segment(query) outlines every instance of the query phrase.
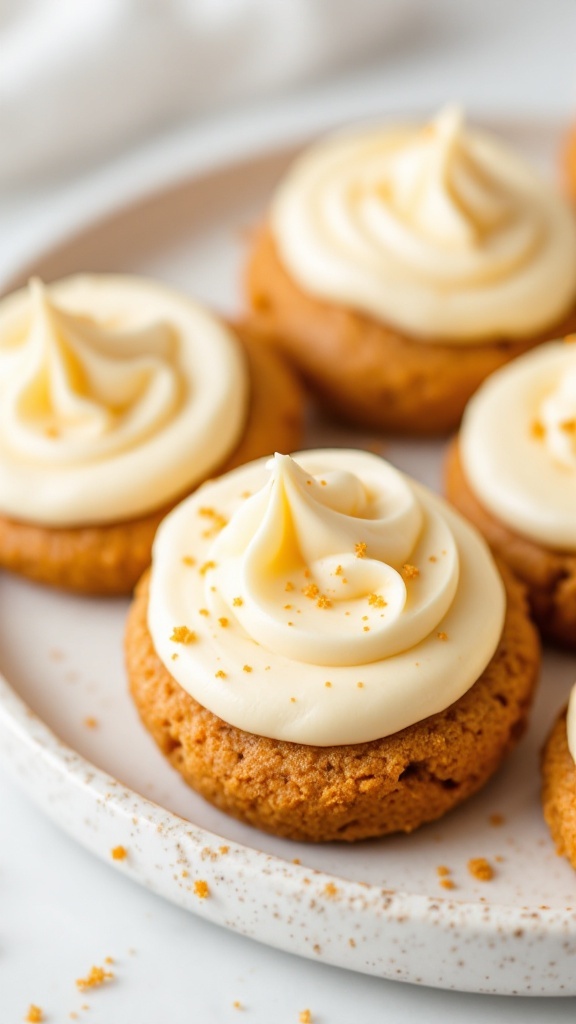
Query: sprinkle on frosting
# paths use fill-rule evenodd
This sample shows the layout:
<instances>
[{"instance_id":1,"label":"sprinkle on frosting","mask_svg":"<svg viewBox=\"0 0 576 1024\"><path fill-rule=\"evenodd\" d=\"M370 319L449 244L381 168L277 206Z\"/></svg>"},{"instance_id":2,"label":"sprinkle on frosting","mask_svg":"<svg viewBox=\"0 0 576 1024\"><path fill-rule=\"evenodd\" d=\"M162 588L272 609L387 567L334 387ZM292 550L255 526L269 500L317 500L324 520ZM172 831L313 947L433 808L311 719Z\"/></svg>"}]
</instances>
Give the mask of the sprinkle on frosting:
<instances>
[{"instance_id":1,"label":"sprinkle on frosting","mask_svg":"<svg viewBox=\"0 0 576 1024\"><path fill-rule=\"evenodd\" d=\"M186 626L175 626L170 637L170 641L177 643L186 645L195 642L197 639L196 633L192 631Z\"/></svg>"}]
</instances>

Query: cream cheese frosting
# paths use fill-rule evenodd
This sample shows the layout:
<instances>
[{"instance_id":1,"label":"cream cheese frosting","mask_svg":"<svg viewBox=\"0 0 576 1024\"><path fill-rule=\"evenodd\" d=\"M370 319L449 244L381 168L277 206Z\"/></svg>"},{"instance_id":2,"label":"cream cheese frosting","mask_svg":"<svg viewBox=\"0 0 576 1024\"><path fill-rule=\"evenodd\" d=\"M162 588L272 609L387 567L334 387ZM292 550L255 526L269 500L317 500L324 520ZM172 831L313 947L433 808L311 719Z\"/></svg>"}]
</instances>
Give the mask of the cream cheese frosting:
<instances>
[{"instance_id":1,"label":"cream cheese frosting","mask_svg":"<svg viewBox=\"0 0 576 1024\"><path fill-rule=\"evenodd\" d=\"M502 337L529 337L559 321L576 300L576 223L568 204L518 155L493 136L465 126L460 109L449 106L427 125L399 124L338 135L316 145L296 161L277 191L271 214L272 232L284 265L302 289L315 297L351 307L427 341L436 339L455 344L470 344Z\"/></svg>"},{"instance_id":2,"label":"cream cheese frosting","mask_svg":"<svg viewBox=\"0 0 576 1024\"><path fill-rule=\"evenodd\" d=\"M156 651L174 679L201 704L228 723L255 734L306 744L327 745L364 742L391 734L447 707L472 686L493 656L503 629L505 602L503 585L486 546L475 530L442 501L373 454L358 451L322 450L254 462L207 484L179 506L161 524L154 545L147 621Z\"/></svg>"},{"instance_id":3,"label":"cream cheese frosting","mask_svg":"<svg viewBox=\"0 0 576 1024\"><path fill-rule=\"evenodd\" d=\"M568 706L566 726L567 726L567 734L568 746L572 759L576 764L576 683L571 690Z\"/></svg>"},{"instance_id":4,"label":"cream cheese frosting","mask_svg":"<svg viewBox=\"0 0 576 1024\"><path fill-rule=\"evenodd\" d=\"M247 372L239 343L217 319L188 298L149 280L123 276L86 275L69 278L46 288L38 281L0 302L0 510L3 515L56 527L107 523L141 516L180 496L218 467L239 442L246 416L248 396Z\"/></svg>"},{"instance_id":5,"label":"cream cheese frosting","mask_svg":"<svg viewBox=\"0 0 576 1024\"><path fill-rule=\"evenodd\" d=\"M568 341L542 345L496 372L482 386L469 403L462 422L459 442L463 469L468 482L482 504L499 519L518 533L550 549L571 552L576 551L576 344Z\"/></svg>"}]
</instances>

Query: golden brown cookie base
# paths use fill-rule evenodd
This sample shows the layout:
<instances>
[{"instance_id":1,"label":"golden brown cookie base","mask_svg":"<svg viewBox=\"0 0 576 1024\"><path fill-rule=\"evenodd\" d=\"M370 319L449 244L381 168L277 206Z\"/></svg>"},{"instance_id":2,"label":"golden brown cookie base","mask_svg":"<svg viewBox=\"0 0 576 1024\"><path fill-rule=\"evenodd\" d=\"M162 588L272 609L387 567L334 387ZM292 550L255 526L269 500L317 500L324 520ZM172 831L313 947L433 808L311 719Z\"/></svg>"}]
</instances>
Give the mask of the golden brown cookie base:
<instances>
[{"instance_id":1,"label":"golden brown cookie base","mask_svg":"<svg viewBox=\"0 0 576 1024\"><path fill-rule=\"evenodd\" d=\"M566 139L565 147L563 155L563 164L564 176L569 194L572 199L576 201L576 124L570 131Z\"/></svg>"},{"instance_id":2,"label":"golden brown cookie base","mask_svg":"<svg viewBox=\"0 0 576 1024\"><path fill-rule=\"evenodd\" d=\"M413 434L441 434L456 427L469 398L488 375L505 363L541 342L576 331L576 308L568 317L545 332L520 342L503 339L480 345L448 345L441 342L420 342L357 312L316 299L302 291L282 266L270 230L262 230L256 237L248 268L247 287L252 311L250 324L267 341L284 352L327 405L341 418L369 427Z\"/></svg>"},{"instance_id":3,"label":"golden brown cookie base","mask_svg":"<svg viewBox=\"0 0 576 1024\"><path fill-rule=\"evenodd\" d=\"M333 747L316 747L263 738L230 726L195 701L172 677L155 652L147 624L148 577L139 586L129 615L126 638L127 665L131 691L143 721L162 751L191 787L220 809L262 830L296 840L310 841L355 840L400 831L408 832L441 816L482 787L523 733L539 668L539 646L536 632L527 615L523 589L505 568L508 608L503 634L497 652L476 684L460 699L444 711L387 738L368 743Z\"/></svg>"},{"instance_id":4,"label":"golden brown cookie base","mask_svg":"<svg viewBox=\"0 0 576 1024\"><path fill-rule=\"evenodd\" d=\"M526 587L534 618L545 637L571 649L576 649L576 554L555 552L519 535L500 521L480 503L467 481L461 462L457 441L450 445L445 468L445 492L452 504L480 530L497 556L507 563Z\"/></svg>"},{"instance_id":5,"label":"golden brown cookie base","mask_svg":"<svg viewBox=\"0 0 576 1024\"><path fill-rule=\"evenodd\" d=\"M542 799L544 815L559 854L567 857L576 870L576 766L568 748L566 725L566 710L564 710L556 722L549 736L542 753Z\"/></svg>"},{"instance_id":6,"label":"golden brown cookie base","mask_svg":"<svg viewBox=\"0 0 576 1024\"><path fill-rule=\"evenodd\" d=\"M26 576L38 582L87 594L100 595L129 594L149 564L153 538L160 522L177 500L139 519L104 525L55 529L0 517L0 567ZM251 385L250 408L244 434L237 448L224 465L215 470L214 476L274 451L289 452L299 448L302 430L303 402L301 389L292 372L275 353L254 342L247 330L235 328L247 351Z\"/></svg>"}]
</instances>

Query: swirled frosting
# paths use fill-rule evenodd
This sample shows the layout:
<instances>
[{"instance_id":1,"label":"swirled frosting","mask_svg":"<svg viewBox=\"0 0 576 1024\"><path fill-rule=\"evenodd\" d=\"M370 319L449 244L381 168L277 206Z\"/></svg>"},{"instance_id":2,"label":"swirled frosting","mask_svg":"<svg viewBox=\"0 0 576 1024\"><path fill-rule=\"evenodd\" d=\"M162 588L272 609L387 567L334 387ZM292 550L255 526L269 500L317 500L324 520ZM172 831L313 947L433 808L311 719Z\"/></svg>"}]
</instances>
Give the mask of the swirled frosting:
<instances>
[{"instance_id":1,"label":"swirled frosting","mask_svg":"<svg viewBox=\"0 0 576 1024\"><path fill-rule=\"evenodd\" d=\"M336 136L318 144L297 160L278 190L272 208L271 227L283 263L300 286L311 295L351 307L426 340L440 339L453 344L477 343L499 337L529 337L559 321L576 299L576 224L568 205L517 155L496 138L464 126L460 110L450 106L428 125L396 125Z\"/></svg>"},{"instance_id":2,"label":"swirled frosting","mask_svg":"<svg viewBox=\"0 0 576 1024\"><path fill-rule=\"evenodd\" d=\"M494 653L502 631L505 604L502 583L482 539L459 516L438 499L378 457L364 452L327 450L257 461L207 484L173 511L161 525L154 545L148 623L156 651L174 678L199 702L230 724L259 735L317 745L363 742L395 732L450 705L475 682Z\"/></svg>"},{"instance_id":3,"label":"swirled frosting","mask_svg":"<svg viewBox=\"0 0 576 1024\"><path fill-rule=\"evenodd\" d=\"M239 346L223 325L192 301L149 280L117 276L72 277L46 289L38 280L0 303L0 509L2 514L51 526L111 522L143 515L182 494L220 464L238 442L247 409L247 376Z\"/></svg>"},{"instance_id":4,"label":"swirled frosting","mask_svg":"<svg viewBox=\"0 0 576 1024\"><path fill-rule=\"evenodd\" d=\"M576 551L576 343L551 342L514 361L491 376L481 387L467 407L460 432L460 450L463 468L469 484L483 505L499 519L518 533L549 548L564 551Z\"/></svg>"}]
</instances>

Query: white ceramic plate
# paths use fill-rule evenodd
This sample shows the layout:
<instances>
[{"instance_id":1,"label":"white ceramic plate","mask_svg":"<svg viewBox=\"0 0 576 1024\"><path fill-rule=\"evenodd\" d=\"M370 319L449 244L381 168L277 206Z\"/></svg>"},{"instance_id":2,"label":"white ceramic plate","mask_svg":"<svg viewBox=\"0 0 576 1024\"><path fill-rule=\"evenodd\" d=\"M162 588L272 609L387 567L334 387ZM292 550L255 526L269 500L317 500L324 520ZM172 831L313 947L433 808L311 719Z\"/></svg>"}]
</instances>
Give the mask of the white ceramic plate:
<instances>
[{"instance_id":1,"label":"white ceramic plate","mask_svg":"<svg viewBox=\"0 0 576 1024\"><path fill-rule=\"evenodd\" d=\"M122 634L127 603L79 599L55 593L3 575L0 586L0 753L30 794L55 821L115 868L192 912L282 949L362 972L424 984L479 992L576 995L576 877L566 862L556 856L540 811L538 757L542 741L576 674L576 657L547 652L531 730L495 780L478 796L439 822L412 834L352 846L305 846L271 838L229 819L194 795L170 768L143 729L127 695L122 659ZM122 271L152 275L182 287L229 313L240 305L240 270L247 229L261 216L271 189L291 154L288 149L245 155L221 154L208 173L185 173L182 181L114 210L93 225L84 226L73 238L57 239L31 264L15 271L11 287L33 272L50 279L76 271ZM382 453L423 481L439 489L442 444L382 441ZM506 124L505 132L535 158L551 161L558 145L557 132L541 124ZM317 419L309 425L309 445L363 445L380 441ZM469 858L487 856L496 871L492 882L477 882L466 869ZM449 868L455 889L443 889L436 869L442 864ZM194 881L207 880L210 896L201 900L194 892ZM111 850L121 844L129 852L126 860L112 860ZM166 167L156 180L166 182Z\"/></svg>"}]
</instances>

